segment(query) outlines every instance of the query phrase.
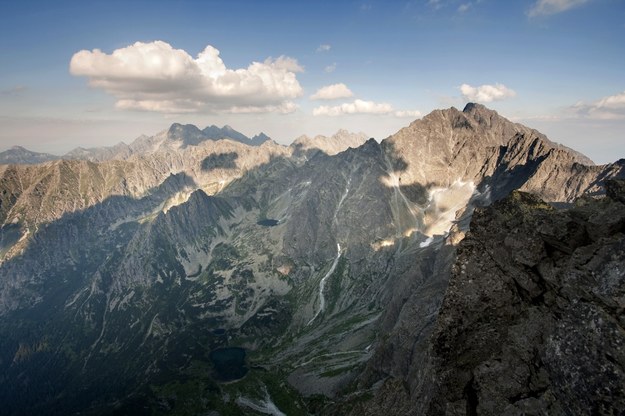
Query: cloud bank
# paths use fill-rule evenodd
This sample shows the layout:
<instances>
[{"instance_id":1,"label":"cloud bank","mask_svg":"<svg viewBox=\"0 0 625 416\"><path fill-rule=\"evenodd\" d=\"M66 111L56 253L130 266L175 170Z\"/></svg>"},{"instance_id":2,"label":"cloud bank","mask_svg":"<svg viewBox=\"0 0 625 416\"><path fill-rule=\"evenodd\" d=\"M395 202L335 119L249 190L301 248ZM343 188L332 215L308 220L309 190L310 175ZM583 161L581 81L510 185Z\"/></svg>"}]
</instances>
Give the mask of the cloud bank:
<instances>
[{"instance_id":1,"label":"cloud bank","mask_svg":"<svg viewBox=\"0 0 625 416\"><path fill-rule=\"evenodd\" d=\"M310 96L310 99L315 100L331 100L343 98L349 98L354 96L353 92L343 83L339 83L322 87L314 94Z\"/></svg>"},{"instance_id":2,"label":"cloud bank","mask_svg":"<svg viewBox=\"0 0 625 416\"><path fill-rule=\"evenodd\" d=\"M582 5L590 1L591 0L537 0L532 6L527 13L529 17L543 16L555 14L563 12L568 10Z\"/></svg>"},{"instance_id":3,"label":"cloud bank","mask_svg":"<svg viewBox=\"0 0 625 416\"><path fill-rule=\"evenodd\" d=\"M576 117L604 120L612 120L625 119L625 91L614 95L604 97L590 104L586 104L582 102L578 103L571 107L572 112L574 113Z\"/></svg>"},{"instance_id":4,"label":"cloud bank","mask_svg":"<svg viewBox=\"0 0 625 416\"><path fill-rule=\"evenodd\" d=\"M463 84L459 87L463 97L467 100L470 101L482 103L489 103L493 101L498 101L514 97L516 96L516 92L502 84L488 85L489 84L482 85L478 87L474 87L468 84Z\"/></svg>"},{"instance_id":5,"label":"cloud bank","mask_svg":"<svg viewBox=\"0 0 625 416\"><path fill-rule=\"evenodd\" d=\"M71 75L88 77L91 87L102 89L117 98L116 107L122 109L152 111L167 113L212 112L248 113L273 112L287 113L293 111L298 107L290 100L302 96L303 92L295 74L304 70L296 60L289 57L268 58L263 62L252 62L247 68L228 69L219 55L219 50L209 45L194 58L183 50L174 48L166 42L155 41L147 43L138 42L107 54L98 49L80 51L74 54L70 62Z\"/></svg>"},{"instance_id":6,"label":"cloud bank","mask_svg":"<svg viewBox=\"0 0 625 416\"><path fill-rule=\"evenodd\" d=\"M345 115L359 114L382 115L392 115L398 117L419 117L421 113L415 110L394 110L391 104L385 103L376 103L372 101L368 101L357 99L349 103L345 103L335 106L320 106L314 109L313 110L313 116L329 116L333 117Z\"/></svg>"}]
</instances>

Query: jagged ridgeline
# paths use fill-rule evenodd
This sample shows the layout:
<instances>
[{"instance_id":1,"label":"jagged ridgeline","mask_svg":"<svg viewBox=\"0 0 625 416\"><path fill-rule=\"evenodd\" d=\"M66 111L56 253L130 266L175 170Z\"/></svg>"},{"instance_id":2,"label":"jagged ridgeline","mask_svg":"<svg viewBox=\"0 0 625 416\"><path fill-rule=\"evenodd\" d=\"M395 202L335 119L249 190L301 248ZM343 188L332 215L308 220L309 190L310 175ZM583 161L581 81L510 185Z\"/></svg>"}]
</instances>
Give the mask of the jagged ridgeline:
<instances>
[{"instance_id":1,"label":"jagged ridgeline","mask_svg":"<svg viewBox=\"0 0 625 416\"><path fill-rule=\"evenodd\" d=\"M533 193L546 202L518 208L522 213L537 206L548 214L527 217L542 224L578 198L601 197L606 179L625 177L625 160L598 167L580 153L551 142L539 132L509 121L481 105L469 104L462 112L454 108L434 112L380 142L343 131L331 137L302 137L286 148L262 134L250 139L230 128L173 125L165 132L108 148L78 149L56 161L13 148L0 169L0 396L4 414L275 414L441 414L442 409L498 414L505 410L563 409L584 387L562 388L563 374L550 372L561 363L551 353L567 342L566 327L546 317L553 306L575 315L558 297L558 287L579 291L583 281L563 282L562 273L545 271L551 261L564 271L562 257L602 242L585 223L576 223L585 230L572 246L561 223L540 234L540 226L530 222L532 248L546 240L546 251L532 250L526 262L514 245L517 239L499 229L486 247L511 247L528 278L519 281L513 271L491 265L479 256L467 256L481 241L477 230L462 242L476 207L479 221L485 207L518 191ZM499 350L486 358L478 341L489 337L487 322L495 312L485 301L499 280L519 290L506 294L507 310L518 302L524 314L540 313L545 321L528 336L562 335L562 341L544 341L539 349L513 359ZM494 387L483 380L511 377L519 366L538 360L535 383L490 394ZM622 217L622 200L613 197L596 217L580 208L563 215L595 224L601 216ZM589 354L583 368L614 361L615 378L622 381L623 357L614 346L609 357ZM457 283L464 266L478 279L483 266L490 281L466 288ZM624 337L616 329L604 338L588 336L588 345L620 345ZM513 334L495 338L500 348L517 348ZM617 276L610 279L610 297L623 280ZM589 314L571 318L573 326L594 318ZM621 219L609 231L615 240L623 225ZM597 308L614 306L598 294ZM603 412L610 412L610 403L597 395ZM499 368L487 361L503 355ZM461 305L475 298L485 305ZM511 322L497 321L500 333Z\"/></svg>"}]
</instances>

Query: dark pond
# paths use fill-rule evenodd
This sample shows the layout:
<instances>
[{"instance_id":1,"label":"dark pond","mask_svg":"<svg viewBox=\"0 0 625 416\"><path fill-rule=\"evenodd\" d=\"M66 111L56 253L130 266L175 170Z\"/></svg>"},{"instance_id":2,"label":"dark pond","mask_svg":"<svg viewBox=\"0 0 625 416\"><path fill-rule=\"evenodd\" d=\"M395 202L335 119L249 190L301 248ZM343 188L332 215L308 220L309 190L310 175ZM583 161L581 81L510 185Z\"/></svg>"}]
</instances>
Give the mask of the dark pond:
<instances>
[{"instance_id":1,"label":"dark pond","mask_svg":"<svg viewBox=\"0 0 625 416\"><path fill-rule=\"evenodd\" d=\"M245 359L246 353L244 349L239 347L228 347L214 350L210 353L209 357L215 369L215 374L217 381L226 382L237 380L242 378L247 374L248 370L245 364Z\"/></svg>"},{"instance_id":2,"label":"dark pond","mask_svg":"<svg viewBox=\"0 0 625 416\"><path fill-rule=\"evenodd\" d=\"M219 336L224 335L226 334L226 330L222 328L217 328L219 329L215 329L212 331L214 335L218 335Z\"/></svg>"},{"instance_id":3,"label":"dark pond","mask_svg":"<svg viewBox=\"0 0 625 416\"><path fill-rule=\"evenodd\" d=\"M278 225L279 221L274 219L262 219L264 220L259 220L257 223L258 225L270 227Z\"/></svg>"}]
</instances>

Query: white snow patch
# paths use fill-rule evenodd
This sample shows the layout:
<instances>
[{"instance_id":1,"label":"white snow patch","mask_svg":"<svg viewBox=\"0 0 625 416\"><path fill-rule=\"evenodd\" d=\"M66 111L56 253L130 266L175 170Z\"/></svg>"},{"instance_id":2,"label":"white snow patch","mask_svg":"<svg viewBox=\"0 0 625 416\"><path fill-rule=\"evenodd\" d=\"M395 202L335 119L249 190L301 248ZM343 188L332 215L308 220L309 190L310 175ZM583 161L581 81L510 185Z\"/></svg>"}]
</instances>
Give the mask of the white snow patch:
<instances>
[{"instance_id":1,"label":"white snow patch","mask_svg":"<svg viewBox=\"0 0 625 416\"><path fill-rule=\"evenodd\" d=\"M457 179L450 187L444 188L434 188L429 191L429 203L425 210L426 217L424 234L430 237L437 235L443 235L449 231L456 218L456 213L460 210L466 207L475 190L475 186L473 182L465 182Z\"/></svg>"},{"instance_id":2,"label":"white snow patch","mask_svg":"<svg viewBox=\"0 0 625 416\"><path fill-rule=\"evenodd\" d=\"M419 244L419 247L422 248L428 247L433 241L435 239L431 236Z\"/></svg>"},{"instance_id":3,"label":"white snow patch","mask_svg":"<svg viewBox=\"0 0 625 416\"><path fill-rule=\"evenodd\" d=\"M385 239L371 244L372 249L376 251L378 251L386 247L391 247L395 245L395 240L393 239Z\"/></svg>"},{"instance_id":4,"label":"white snow patch","mask_svg":"<svg viewBox=\"0 0 625 416\"><path fill-rule=\"evenodd\" d=\"M270 415L275 416L286 416L286 414L279 410L279 409L273 402L269 394L265 389L265 400L256 400L250 399L246 397L241 396L236 399L236 403L240 406L248 407L253 410L261 413Z\"/></svg>"}]
</instances>

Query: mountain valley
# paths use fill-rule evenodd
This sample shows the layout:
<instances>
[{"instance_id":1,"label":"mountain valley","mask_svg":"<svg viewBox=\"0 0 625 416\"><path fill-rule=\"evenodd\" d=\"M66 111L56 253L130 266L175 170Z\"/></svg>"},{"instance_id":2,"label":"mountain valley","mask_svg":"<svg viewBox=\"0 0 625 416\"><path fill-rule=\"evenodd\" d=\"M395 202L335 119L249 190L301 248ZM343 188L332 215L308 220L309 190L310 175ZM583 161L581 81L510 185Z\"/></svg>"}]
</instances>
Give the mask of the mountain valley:
<instances>
[{"instance_id":1,"label":"mountain valley","mask_svg":"<svg viewBox=\"0 0 625 416\"><path fill-rule=\"evenodd\" d=\"M380 142L342 130L332 137L300 137L290 146L280 145L262 133L250 139L233 129L174 124L164 132L107 148L77 149L58 159L34 155L0 159L0 197L0 400L7 415L46 414L308 415L441 414L579 414L590 407L599 414L614 414L625 407L619 385L625 378L623 311L624 159L599 166L581 154L553 142L538 131L510 121L480 104L469 104L463 109L436 110ZM235 374L225 384L222 372ZM238 353L245 354L243 370ZM223 351L218 363L214 351Z\"/></svg>"}]
</instances>

